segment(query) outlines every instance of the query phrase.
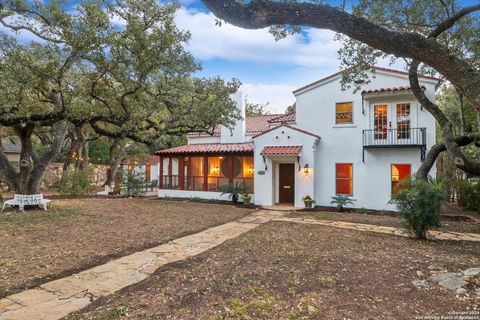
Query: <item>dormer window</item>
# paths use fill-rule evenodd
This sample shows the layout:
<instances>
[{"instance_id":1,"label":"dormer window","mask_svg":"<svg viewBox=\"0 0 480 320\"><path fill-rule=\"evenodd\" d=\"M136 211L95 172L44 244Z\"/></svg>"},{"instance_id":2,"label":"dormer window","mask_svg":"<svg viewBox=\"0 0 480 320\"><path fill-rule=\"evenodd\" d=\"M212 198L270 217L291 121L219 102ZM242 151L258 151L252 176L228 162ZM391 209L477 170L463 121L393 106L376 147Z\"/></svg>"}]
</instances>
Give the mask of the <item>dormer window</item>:
<instances>
[{"instance_id":1,"label":"dormer window","mask_svg":"<svg viewBox=\"0 0 480 320\"><path fill-rule=\"evenodd\" d=\"M336 124L352 124L353 122L353 103L351 102L343 102L341 103L336 103Z\"/></svg>"}]
</instances>

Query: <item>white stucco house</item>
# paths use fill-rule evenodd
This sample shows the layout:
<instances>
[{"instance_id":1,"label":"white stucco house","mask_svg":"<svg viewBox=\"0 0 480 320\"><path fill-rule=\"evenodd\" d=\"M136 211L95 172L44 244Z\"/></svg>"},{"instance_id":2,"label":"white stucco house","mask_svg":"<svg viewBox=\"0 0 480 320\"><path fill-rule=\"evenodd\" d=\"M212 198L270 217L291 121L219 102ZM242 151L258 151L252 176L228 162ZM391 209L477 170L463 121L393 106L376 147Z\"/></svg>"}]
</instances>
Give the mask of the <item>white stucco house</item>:
<instances>
[{"instance_id":1,"label":"white stucco house","mask_svg":"<svg viewBox=\"0 0 480 320\"><path fill-rule=\"evenodd\" d=\"M187 145L155 152L160 157L159 170L160 178L159 197L196 197L210 199L222 199L221 186L240 181L247 192L253 193L255 205L288 204L303 208L303 197L310 194L320 206L330 206L331 197L338 194L348 195L356 201L354 207L373 209L395 209L388 203L397 183L416 171L421 164L426 152L435 142L435 121L414 97L409 87L408 74L400 71L376 67L371 67L371 81L355 94L352 89L342 90L340 80L343 73L339 72L293 91L296 98L296 113L249 117L239 120L234 128L219 127L213 135L201 134L189 135ZM420 82L428 97L434 101L439 80L433 77L421 76ZM240 92L235 98L241 111L245 112Z\"/></svg>"}]
</instances>

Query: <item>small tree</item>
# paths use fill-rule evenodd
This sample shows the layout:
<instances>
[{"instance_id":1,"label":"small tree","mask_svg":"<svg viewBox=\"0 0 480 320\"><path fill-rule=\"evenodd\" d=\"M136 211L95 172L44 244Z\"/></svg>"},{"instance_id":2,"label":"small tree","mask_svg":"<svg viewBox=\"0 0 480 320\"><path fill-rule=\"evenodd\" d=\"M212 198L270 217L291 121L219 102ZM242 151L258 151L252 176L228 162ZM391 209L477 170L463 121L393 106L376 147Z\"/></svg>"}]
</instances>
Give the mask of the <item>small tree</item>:
<instances>
[{"instance_id":1,"label":"small tree","mask_svg":"<svg viewBox=\"0 0 480 320\"><path fill-rule=\"evenodd\" d=\"M441 206L447 195L445 184L437 181L431 178L427 181L420 179L412 178L412 179L401 182L398 188L392 197L391 202L395 204L401 217L405 221L405 226L415 234L418 239L426 239L429 230L441 227L440 210Z\"/></svg>"},{"instance_id":2,"label":"small tree","mask_svg":"<svg viewBox=\"0 0 480 320\"><path fill-rule=\"evenodd\" d=\"M337 211L342 212L344 211L344 207L349 204L353 205L354 203L352 198L349 197L351 196L341 195L337 195L333 197L331 197L332 199L331 204L332 204L336 205Z\"/></svg>"},{"instance_id":3,"label":"small tree","mask_svg":"<svg viewBox=\"0 0 480 320\"><path fill-rule=\"evenodd\" d=\"M129 197L140 197L144 195L145 193L145 178L143 172L135 172L135 169L134 171L131 175L129 174L126 175L125 179L122 179L123 183L122 184L122 194Z\"/></svg>"},{"instance_id":4,"label":"small tree","mask_svg":"<svg viewBox=\"0 0 480 320\"><path fill-rule=\"evenodd\" d=\"M89 173L84 170L78 169L73 170L64 172L62 177L62 181L59 188L59 192L61 195L72 196L76 197L86 195L94 191L94 186L90 183Z\"/></svg>"}]
</instances>

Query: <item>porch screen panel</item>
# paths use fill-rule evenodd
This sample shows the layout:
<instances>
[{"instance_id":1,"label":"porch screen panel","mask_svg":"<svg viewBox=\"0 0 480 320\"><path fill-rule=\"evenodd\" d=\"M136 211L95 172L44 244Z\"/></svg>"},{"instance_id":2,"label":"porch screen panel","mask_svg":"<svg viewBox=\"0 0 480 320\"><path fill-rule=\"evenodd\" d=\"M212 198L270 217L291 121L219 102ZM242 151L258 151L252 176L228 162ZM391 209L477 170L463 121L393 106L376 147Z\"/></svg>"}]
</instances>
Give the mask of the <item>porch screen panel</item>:
<instances>
[{"instance_id":1,"label":"porch screen panel","mask_svg":"<svg viewBox=\"0 0 480 320\"><path fill-rule=\"evenodd\" d=\"M410 137L410 104L408 103L404 103L402 104L397 104L396 106L396 110L397 132L397 138L400 139L409 139Z\"/></svg>"},{"instance_id":2,"label":"porch screen panel","mask_svg":"<svg viewBox=\"0 0 480 320\"><path fill-rule=\"evenodd\" d=\"M350 163L340 163L336 165L336 194L351 195L353 194L353 165Z\"/></svg>"},{"instance_id":3,"label":"porch screen panel","mask_svg":"<svg viewBox=\"0 0 480 320\"><path fill-rule=\"evenodd\" d=\"M387 139L388 121L388 106L386 105L374 105L374 127L375 133L374 137L378 140L382 139Z\"/></svg>"},{"instance_id":4,"label":"porch screen panel","mask_svg":"<svg viewBox=\"0 0 480 320\"><path fill-rule=\"evenodd\" d=\"M214 192L221 192L224 185L228 185L229 178L225 174L226 169L224 167L224 160L227 158L223 156L215 156L211 157L208 157L208 183L207 190Z\"/></svg>"},{"instance_id":5,"label":"porch screen panel","mask_svg":"<svg viewBox=\"0 0 480 320\"><path fill-rule=\"evenodd\" d=\"M203 163L204 165L203 157L190 157L188 166L189 170L187 173L187 189L195 191L203 191L204 181L204 176Z\"/></svg>"}]
</instances>

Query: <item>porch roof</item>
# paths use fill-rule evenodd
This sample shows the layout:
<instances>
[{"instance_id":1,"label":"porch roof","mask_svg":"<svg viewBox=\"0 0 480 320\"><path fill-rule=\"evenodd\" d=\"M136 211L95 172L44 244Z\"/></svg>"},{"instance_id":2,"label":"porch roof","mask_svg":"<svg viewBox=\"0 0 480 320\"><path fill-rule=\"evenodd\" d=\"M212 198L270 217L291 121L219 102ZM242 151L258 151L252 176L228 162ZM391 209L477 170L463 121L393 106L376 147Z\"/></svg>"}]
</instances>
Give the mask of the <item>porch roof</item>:
<instances>
[{"instance_id":1,"label":"porch roof","mask_svg":"<svg viewBox=\"0 0 480 320\"><path fill-rule=\"evenodd\" d=\"M293 155L297 156L301 151L302 150L302 146L265 146L261 152L260 154L263 155L278 155L282 156L289 155Z\"/></svg>"},{"instance_id":2,"label":"porch roof","mask_svg":"<svg viewBox=\"0 0 480 320\"><path fill-rule=\"evenodd\" d=\"M198 144L190 144L172 148L161 150L155 152L156 155L178 155L182 154L186 155L199 154L213 154L236 153L249 153L253 154L254 150L254 145L250 142L246 143L220 143Z\"/></svg>"}]
</instances>

